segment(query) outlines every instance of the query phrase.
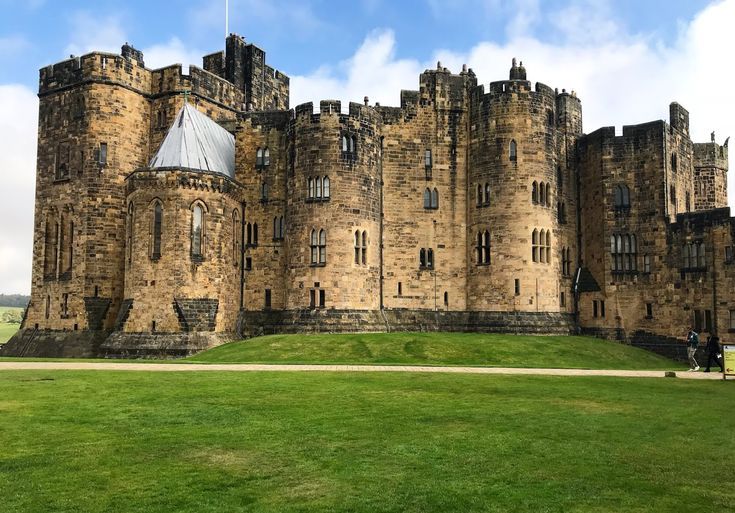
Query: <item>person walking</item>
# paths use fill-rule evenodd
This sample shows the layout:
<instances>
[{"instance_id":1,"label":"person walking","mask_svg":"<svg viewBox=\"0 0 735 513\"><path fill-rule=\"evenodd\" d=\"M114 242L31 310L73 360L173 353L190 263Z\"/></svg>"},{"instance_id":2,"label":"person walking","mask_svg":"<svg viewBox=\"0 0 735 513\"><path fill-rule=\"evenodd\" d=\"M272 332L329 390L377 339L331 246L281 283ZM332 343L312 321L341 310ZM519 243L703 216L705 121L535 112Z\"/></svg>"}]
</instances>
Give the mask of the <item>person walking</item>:
<instances>
[{"instance_id":1,"label":"person walking","mask_svg":"<svg viewBox=\"0 0 735 513\"><path fill-rule=\"evenodd\" d=\"M687 339L687 354L690 367L689 371L696 371L700 368L695 358L695 354L699 343L699 338L698 333L692 329L688 332Z\"/></svg>"},{"instance_id":2,"label":"person walking","mask_svg":"<svg viewBox=\"0 0 735 513\"><path fill-rule=\"evenodd\" d=\"M713 360L720 368L720 372L724 372L723 364L721 362L721 347L719 338L716 334L712 334L707 340L707 344L706 346L708 354L707 366L704 372L710 372L710 367Z\"/></svg>"}]
</instances>

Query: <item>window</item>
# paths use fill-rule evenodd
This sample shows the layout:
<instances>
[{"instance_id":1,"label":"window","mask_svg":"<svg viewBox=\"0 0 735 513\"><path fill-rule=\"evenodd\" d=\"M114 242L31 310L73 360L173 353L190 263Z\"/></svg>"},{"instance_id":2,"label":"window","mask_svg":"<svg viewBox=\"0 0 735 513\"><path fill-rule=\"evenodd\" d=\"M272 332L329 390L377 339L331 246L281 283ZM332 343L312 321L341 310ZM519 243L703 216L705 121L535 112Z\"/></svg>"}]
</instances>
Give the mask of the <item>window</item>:
<instances>
[{"instance_id":1,"label":"window","mask_svg":"<svg viewBox=\"0 0 735 513\"><path fill-rule=\"evenodd\" d=\"M48 294L46 298L45 311L45 318L48 319L49 319L50 315L50 311L51 299L49 295Z\"/></svg>"},{"instance_id":2,"label":"window","mask_svg":"<svg viewBox=\"0 0 735 513\"><path fill-rule=\"evenodd\" d=\"M691 197L690 192L687 191L685 195L685 209L687 212L691 211Z\"/></svg>"},{"instance_id":3,"label":"window","mask_svg":"<svg viewBox=\"0 0 735 513\"><path fill-rule=\"evenodd\" d=\"M733 262L733 247L731 246L726 246L724 252L725 250L725 263L729 264Z\"/></svg>"},{"instance_id":4,"label":"window","mask_svg":"<svg viewBox=\"0 0 735 513\"><path fill-rule=\"evenodd\" d=\"M532 234L532 262L550 263L551 259L551 237L550 232L543 229L539 232L535 228Z\"/></svg>"},{"instance_id":5,"label":"window","mask_svg":"<svg viewBox=\"0 0 735 513\"><path fill-rule=\"evenodd\" d=\"M637 272L637 240L635 235L631 234L610 235L610 246L612 267L612 271L617 273L628 272Z\"/></svg>"},{"instance_id":6,"label":"window","mask_svg":"<svg viewBox=\"0 0 735 513\"><path fill-rule=\"evenodd\" d=\"M483 202L484 202L483 197L483 192L482 185L478 183L477 187L476 204L478 207L482 206Z\"/></svg>"},{"instance_id":7,"label":"window","mask_svg":"<svg viewBox=\"0 0 735 513\"><path fill-rule=\"evenodd\" d=\"M558 202L557 209L558 207L558 222L561 224L566 224L567 219L566 218L566 214L565 203L563 202Z\"/></svg>"},{"instance_id":8,"label":"window","mask_svg":"<svg viewBox=\"0 0 735 513\"><path fill-rule=\"evenodd\" d=\"M424 192L423 200L424 204L424 209L430 209L431 207L431 193L429 188L426 188Z\"/></svg>"},{"instance_id":9,"label":"window","mask_svg":"<svg viewBox=\"0 0 735 513\"><path fill-rule=\"evenodd\" d=\"M711 310L705 310L705 331L709 333L713 332L712 331L712 314Z\"/></svg>"},{"instance_id":10,"label":"window","mask_svg":"<svg viewBox=\"0 0 735 513\"><path fill-rule=\"evenodd\" d=\"M538 203L543 206L547 205L546 204L546 187L544 182L540 182L539 185L539 199Z\"/></svg>"},{"instance_id":11,"label":"window","mask_svg":"<svg viewBox=\"0 0 735 513\"><path fill-rule=\"evenodd\" d=\"M706 268L706 253L704 243L700 241L695 241L684 245L682 249L683 257L683 270L692 269L697 270Z\"/></svg>"},{"instance_id":12,"label":"window","mask_svg":"<svg viewBox=\"0 0 735 513\"><path fill-rule=\"evenodd\" d=\"M267 201L268 199L268 183L264 182L261 187L261 201Z\"/></svg>"},{"instance_id":13,"label":"window","mask_svg":"<svg viewBox=\"0 0 735 513\"><path fill-rule=\"evenodd\" d=\"M434 209L438 209L439 205L439 198L438 191L435 187L431 193L431 208Z\"/></svg>"},{"instance_id":14,"label":"window","mask_svg":"<svg viewBox=\"0 0 735 513\"><path fill-rule=\"evenodd\" d=\"M671 158L671 168L673 172L676 172L677 170L678 159L676 153L672 153Z\"/></svg>"},{"instance_id":15,"label":"window","mask_svg":"<svg viewBox=\"0 0 735 513\"><path fill-rule=\"evenodd\" d=\"M604 300L600 300L600 313L601 317L605 318L605 302Z\"/></svg>"},{"instance_id":16,"label":"window","mask_svg":"<svg viewBox=\"0 0 735 513\"><path fill-rule=\"evenodd\" d=\"M516 140L511 140L509 148L509 157L510 161L517 161L517 145L515 141Z\"/></svg>"},{"instance_id":17,"label":"window","mask_svg":"<svg viewBox=\"0 0 735 513\"><path fill-rule=\"evenodd\" d=\"M98 157L98 164L101 166L105 166L107 165L108 157L108 147L107 143L100 143Z\"/></svg>"},{"instance_id":18,"label":"window","mask_svg":"<svg viewBox=\"0 0 735 513\"><path fill-rule=\"evenodd\" d=\"M729 313L729 330L731 331L735 331L735 310L730 310Z\"/></svg>"},{"instance_id":19,"label":"window","mask_svg":"<svg viewBox=\"0 0 735 513\"><path fill-rule=\"evenodd\" d=\"M426 168L431 168L432 166L432 152L430 149L426 149L425 152L424 163Z\"/></svg>"},{"instance_id":20,"label":"window","mask_svg":"<svg viewBox=\"0 0 735 513\"><path fill-rule=\"evenodd\" d=\"M519 279L515 279L514 282L514 292L516 296L519 296L521 292L520 289L520 281Z\"/></svg>"},{"instance_id":21,"label":"window","mask_svg":"<svg viewBox=\"0 0 735 513\"><path fill-rule=\"evenodd\" d=\"M625 184L620 184L615 186L614 191L614 205L615 209L626 209L630 208L630 194L629 189Z\"/></svg>"},{"instance_id":22,"label":"window","mask_svg":"<svg viewBox=\"0 0 735 513\"><path fill-rule=\"evenodd\" d=\"M241 224L239 211L234 208L232 215L232 241L233 263L236 268L240 265L242 255L241 246Z\"/></svg>"},{"instance_id":23,"label":"window","mask_svg":"<svg viewBox=\"0 0 735 513\"><path fill-rule=\"evenodd\" d=\"M156 260L160 259L161 255L162 221L163 211L161 201L155 201L153 205L153 212L151 228L151 248L150 257L152 260ZM201 206L200 209L201 214Z\"/></svg>"},{"instance_id":24,"label":"window","mask_svg":"<svg viewBox=\"0 0 735 513\"><path fill-rule=\"evenodd\" d=\"M490 184L488 183L485 184L485 189L484 204L486 205L490 205Z\"/></svg>"},{"instance_id":25,"label":"window","mask_svg":"<svg viewBox=\"0 0 735 513\"><path fill-rule=\"evenodd\" d=\"M430 249L422 248L420 250L420 268L430 269L434 269L434 256L433 249L429 248Z\"/></svg>"},{"instance_id":26,"label":"window","mask_svg":"<svg viewBox=\"0 0 735 513\"><path fill-rule=\"evenodd\" d=\"M48 214L46 218L46 223L44 251L44 279L55 279L57 272L58 243L59 233L59 225L54 214Z\"/></svg>"},{"instance_id":27,"label":"window","mask_svg":"<svg viewBox=\"0 0 735 513\"><path fill-rule=\"evenodd\" d=\"M271 289L265 289L264 298L264 305L265 309L270 309L271 307L271 300L272 298L271 293Z\"/></svg>"},{"instance_id":28,"label":"window","mask_svg":"<svg viewBox=\"0 0 735 513\"><path fill-rule=\"evenodd\" d=\"M448 293L446 290L444 293L444 306L447 307L448 307L449 300Z\"/></svg>"},{"instance_id":29,"label":"window","mask_svg":"<svg viewBox=\"0 0 735 513\"><path fill-rule=\"evenodd\" d=\"M653 307L652 303L646 303L646 319L652 319L653 317Z\"/></svg>"},{"instance_id":30,"label":"window","mask_svg":"<svg viewBox=\"0 0 735 513\"><path fill-rule=\"evenodd\" d=\"M539 236L538 232L535 228L532 234L532 262L539 262Z\"/></svg>"},{"instance_id":31,"label":"window","mask_svg":"<svg viewBox=\"0 0 735 513\"><path fill-rule=\"evenodd\" d=\"M58 146L55 164L55 180L64 180L70 178L70 159L71 151L68 143L63 143Z\"/></svg>"},{"instance_id":32,"label":"window","mask_svg":"<svg viewBox=\"0 0 735 513\"><path fill-rule=\"evenodd\" d=\"M477 237L477 261L478 265L485 265L490 264L490 233L487 229L483 232L478 232Z\"/></svg>"},{"instance_id":33,"label":"window","mask_svg":"<svg viewBox=\"0 0 735 513\"><path fill-rule=\"evenodd\" d=\"M73 262L73 248L74 250L73 235L74 225L70 211L61 216L59 242L59 265L60 279L70 279Z\"/></svg>"},{"instance_id":34,"label":"window","mask_svg":"<svg viewBox=\"0 0 735 513\"><path fill-rule=\"evenodd\" d=\"M361 265L366 265L367 257L367 231L360 232L359 230L354 233L355 237L354 258L355 264Z\"/></svg>"},{"instance_id":35,"label":"window","mask_svg":"<svg viewBox=\"0 0 735 513\"><path fill-rule=\"evenodd\" d=\"M310 289L310 302L309 306L313 309L316 308L316 290L314 289Z\"/></svg>"},{"instance_id":36,"label":"window","mask_svg":"<svg viewBox=\"0 0 735 513\"><path fill-rule=\"evenodd\" d=\"M311 244L311 265L326 265L326 231L322 229L318 231L312 228L310 240Z\"/></svg>"},{"instance_id":37,"label":"window","mask_svg":"<svg viewBox=\"0 0 735 513\"><path fill-rule=\"evenodd\" d=\"M562 189L563 185L563 174L561 166L557 166L557 185L560 191Z\"/></svg>"},{"instance_id":38,"label":"window","mask_svg":"<svg viewBox=\"0 0 735 513\"><path fill-rule=\"evenodd\" d=\"M201 205L195 204L192 209L191 240L191 257L194 259L201 259L203 256L203 241L204 233L203 235L204 219L204 211Z\"/></svg>"},{"instance_id":39,"label":"window","mask_svg":"<svg viewBox=\"0 0 735 513\"><path fill-rule=\"evenodd\" d=\"M61 318L67 319L69 315L68 312L68 306L69 294L67 293L63 293L62 296L62 301Z\"/></svg>"},{"instance_id":40,"label":"window","mask_svg":"<svg viewBox=\"0 0 735 513\"><path fill-rule=\"evenodd\" d=\"M402 282L398 282L398 296L401 296L402 294Z\"/></svg>"},{"instance_id":41,"label":"window","mask_svg":"<svg viewBox=\"0 0 735 513\"><path fill-rule=\"evenodd\" d=\"M72 117L75 119L79 119L84 117L85 107L85 102L83 96L79 95L73 100L72 109Z\"/></svg>"},{"instance_id":42,"label":"window","mask_svg":"<svg viewBox=\"0 0 735 513\"><path fill-rule=\"evenodd\" d=\"M343 153L348 153L349 151L349 146L348 139L346 135L341 136L341 149Z\"/></svg>"},{"instance_id":43,"label":"window","mask_svg":"<svg viewBox=\"0 0 735 513\"><path fill-rule=\"evenodd\" d=\"M534 204L538 204L539 200L538 184L535 180L532 185L532 203Z\"/></svg>"},{"instance_id":44,"label":"window","mask_svg":"<svg viewBox=\"0 0 735 513\"><path fill-rule=\"evenodd\" d=\"M561 307L565 307L566 305L565 296L565 292L562 291L560 294L560 305Z\"/></svg>"},{"instance_id":45,"label":"window","mask_svg":"<svg viewBox=\"0 0 735 513\"><path fill-rule=\"evenodd\" d=\"M345 135L347 134L341 136L341 147L343 158L350 160L354 160L356 157L357 137L353 135Z\"/></svg>"},{"instance_id":46,"label":"window","mask_svg":"<svg viewBox=\"0 0 735 513\"><path fill-rule=\"evenodd\" d=\"M694 323L695 331L712 333L712 314L711 310L702 310L694 309Z\"/></svg>"},{"instance_id":47,"label":"window","mask_svg":"<svg viewBox=\"0 0 735 513\"><path fill-rule=\"evenodd\" d=\"M276 216L273 220L273 240L282 240L284 237L284 220L283 216Z\"/></svg>"},{"instance_id":48,"label":"window","mask_svg":"<svg viewBox=\"0 0 735 513\"><path fill-rule=\"evenodd\" d=\"M256 153L256 168L262 168L264 160L263 159L263 149L261 148L257 148Z\"/></svg>"},{"instance_id":49,"label":"window","mask_svg":"<svg viewBox=\"0 0 735 513\"><path fill-rule=\"evenodd\" d=\"M647 274L651 272L651 256L647 254L643 256L643 272Z\"/></svg>"},{"instance_id":50,"label":"window","mask_svg":"<svg viewBox=\"0 0 735 513\"><path fill-rule=\"evenodd\" d=\"M128 264L132 264L133 244L134 218L134 206L132 202L128 205L127 228L127 258Z\"/></svg>"},{"instance_id":51,"label":"window","mask_svg":"<svg viewBox=\"0 0 735 513\"><path fill-rule=\"evenodd\" d=\"M263 166L267 168L270 164L270 153L269 148L266 147L263 152Z\"/></svg>"},{"instance_id":52,"label":"window","mask_svg":"<svg viewBox=\"0 0 735 513\"><path fill-rule=\"evenodd\" d=\"M308 193L307 198L312 201L327 200L330 196L330 181L329 177L325 176L323 177L308 178Z\"/></svg>"},{"instance_id":53,"label":"window","mask_svg":"<svg viewBox=\"0 0 735 513\"><path fill-rule=\"evenodd\" d=\"M562 273L563 276L571 276L571 258L570 253L571 249L569 248L563 247L561 251Z\"/></svg>"},{"instance_id":54,"label":"window","mask_svg":"<svg viewBox=\"0 0 735 513\"><path fill-rule=\"evenodd\" d=\"M598 317L598 302L597 300L593 300L593 317L596 318Z\"/></svg>"},{"instance_id":55,"label":"window","mask_svg":"<svg viewBox=\"0 0 735 513\"><path fill-rule=\"evenodd\" d=\"M324 308L325 306L325 290L321 289L319 291L319 308Z\"/></svg>"},{"instance_id":56,"label":"window","mask_svg":"<svg viewBox=\"0 0 735 513\"><path fill-rule=\"evenodd\" d=\"M246 257L245 260L245 270L248 271L252 270L252 257Z\"/></svg>"},{"instance_id":57,"label":"window","mask_svg":"<svg viewBox=\"0 0 735 513\"><path fill-rule=\"evenodd\" d=\"M322 180L323 184L323 193L322 197L326 199L330 197L330 181L329 177L325 176Z\"/></svg>"}]
</instances>

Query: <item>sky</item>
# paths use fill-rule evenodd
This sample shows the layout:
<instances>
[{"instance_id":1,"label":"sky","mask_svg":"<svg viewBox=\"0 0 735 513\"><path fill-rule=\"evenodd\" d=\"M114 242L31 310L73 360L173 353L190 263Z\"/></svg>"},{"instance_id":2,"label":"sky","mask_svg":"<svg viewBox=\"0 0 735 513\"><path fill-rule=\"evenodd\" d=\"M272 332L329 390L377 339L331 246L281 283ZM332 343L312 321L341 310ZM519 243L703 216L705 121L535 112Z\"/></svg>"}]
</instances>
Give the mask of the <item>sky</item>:
<instances>
[{"instance_id":1,"label":"sky","mask_svg":"<svg viewBox=\"0 0 735 513\"><path fill-rule=\"evenodd\" d=\"M400 89L418 89L418 74L440 62L456 74L465 63L474 70L481 84L507 79L512 56L523 61L531 81L575 91L582 101L585 133L601 127L627 125L668 118L668 103L677 101L689 110L692 139L705 143L713 130L719 143L735 133L735 106L730 89L735 80L735 0L351 0L230 0L229 29L265 50L268 63L291 77L291 107L303 102L336 99L361 102L364 95L384 105L399 105ZM225 25L224 0L0 0L0 153L0 293L30 293L38 99L38 71L41 67L94 50L118 52L125 41L142 50L149 69L176 63L201 65L201 56L224 49ZM730 172L729 205L735 208L735 172Z\"/></svg>"}]
</instances>

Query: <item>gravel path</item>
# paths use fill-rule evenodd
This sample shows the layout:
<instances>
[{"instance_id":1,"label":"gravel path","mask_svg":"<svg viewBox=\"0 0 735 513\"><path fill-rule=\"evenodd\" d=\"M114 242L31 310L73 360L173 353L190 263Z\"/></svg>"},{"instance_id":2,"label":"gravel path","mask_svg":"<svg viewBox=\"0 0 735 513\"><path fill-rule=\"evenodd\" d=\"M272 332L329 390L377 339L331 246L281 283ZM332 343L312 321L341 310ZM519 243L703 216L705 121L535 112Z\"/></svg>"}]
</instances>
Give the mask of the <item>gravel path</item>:
<instances>
[{"instance_id":1,"label":"gravel path","mask_svg":"<svg viewBox=\"0 0 735 513\"><path fill-rule=\"evenodd\" d=\"M394 365L312 365L254 364L181 364L90 362L0 362L0 371L7 370L85 370L92 371L105 370L128 371L169 372L210 372L217 371L246 372L410 372L476 374L530 375L565 376L599 376L661 378L665 377L665 371L607 370L564 369L510 368L478 367ZM722 379L722 374L715 372L708 373L683 371L675 373L677 377L688 379Z\"/></svg>"}]
</instances>

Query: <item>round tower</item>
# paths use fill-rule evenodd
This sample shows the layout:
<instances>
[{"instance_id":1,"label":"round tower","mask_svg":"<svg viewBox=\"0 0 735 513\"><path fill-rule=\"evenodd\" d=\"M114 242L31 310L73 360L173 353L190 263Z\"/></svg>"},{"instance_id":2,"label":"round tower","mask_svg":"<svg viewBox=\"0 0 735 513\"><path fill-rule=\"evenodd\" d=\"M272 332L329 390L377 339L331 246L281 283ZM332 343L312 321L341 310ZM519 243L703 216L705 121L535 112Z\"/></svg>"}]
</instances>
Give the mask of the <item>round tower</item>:
<instances>
[{"instance_id":1,"label":"round tower","mask_svg":"<svg viewBox=\"0 0 735 513\"><path fill-rule=\"evenodd\" d=\"M538 83L534 90L525 78L525 70L513 64L510 80L490 84L490 92L476 97L471 124L476 133L471 139L470 149L468 219L469 270L468 275L468 310L491 311L559 312L559 269L557 190L557 169L558 161L555 92L546 86Z\"/></svg>"},{"instance_id":2,"label":"round tower","mask_svg":"<svg viewBox=\"0 0 735 513\"><path fill-rule=\"evenodd\" d=\"M319 113L314 115L312 103L297 106L289 131L290 154L287 208L287 266L286 287L288 291L286 309L324 308L342 310L375 310L380 307L378 291L380 284L380 116L369 106L350 103L349 115L342 114L340 101L321 101Z\"/></svg>"}]
</instances>

